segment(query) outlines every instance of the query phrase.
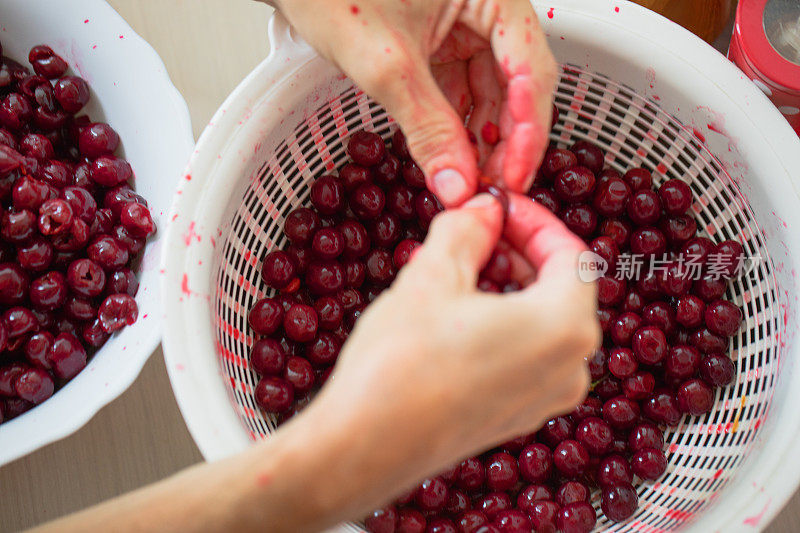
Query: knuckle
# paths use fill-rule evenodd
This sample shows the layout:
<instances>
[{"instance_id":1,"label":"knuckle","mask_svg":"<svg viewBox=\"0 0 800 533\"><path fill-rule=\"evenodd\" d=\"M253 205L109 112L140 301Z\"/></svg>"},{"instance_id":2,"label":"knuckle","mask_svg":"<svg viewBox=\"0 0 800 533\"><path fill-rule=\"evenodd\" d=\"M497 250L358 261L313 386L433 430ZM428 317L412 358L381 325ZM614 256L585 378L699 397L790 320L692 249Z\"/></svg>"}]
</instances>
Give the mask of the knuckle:
<instances>
[{"instance_id":1,"label":"knuckle","mask_svg":"<svg viewBox=\"0 0 800 533\"><path fill-rule=\"evenodd\" d=\"M369 92L378 98L384 98L396 92L400 86L398 79L403 75L410 77L416 68L416 63L407 53L394 53L378 62L369 62L370 68L366 71L364 83ZM400 47L393 47L396 49Z\"/></svg>"}]
</instances>

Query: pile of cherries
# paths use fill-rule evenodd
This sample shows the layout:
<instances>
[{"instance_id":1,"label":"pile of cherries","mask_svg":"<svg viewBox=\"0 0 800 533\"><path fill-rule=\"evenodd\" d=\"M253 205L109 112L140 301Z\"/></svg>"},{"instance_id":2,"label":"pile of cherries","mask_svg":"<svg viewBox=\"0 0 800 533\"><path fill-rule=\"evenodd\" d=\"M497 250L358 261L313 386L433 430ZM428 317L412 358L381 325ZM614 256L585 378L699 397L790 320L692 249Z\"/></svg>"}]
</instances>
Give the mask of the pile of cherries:
<instances>
[{"instance_id":1,"label":"pile of cherries","mask_svg":"<svg viewBox=\"0 0 800 533\"><path fill-rule=\"evenodd\" d=\"M697 224L688 211L694 201L688 184L673 178L654 190L651 172L638 167L623 174L604 166L604 153L590 142L579 141L569 149L549 148L529 195L555 213L609 265L606 275L599 280L599 318L604 335L603 347L587 358L593 384L587 399L571 413L548 420L540 430L505 443L427 479L389 507L375 511L364 522L371 533L588 532L596 525L596 513L591 503L594 488L599 490L602 511L616 523L631 517L639 506L635 480L656 480L666 471L664 428L677 425L684 414L701 415L713 409L714 388L730 384L736 368L727 354L728 338L736 333L743 317L739 309L724 298L728 279L736 275L745 251L733 240L717 244L697 234ZM278 293L257 302L249 313L249 324L259 337L251 350L251 367L261 376L254 395L261 408L284 419L295 413L326 380L351 329L366 306L389 285L423 239L431 220L442 208L425 184L423 174L409 155L402 133L396 132L388 150L378 135L361 131L351 137L346 148L351 160L334 175L319 177L310 191L311 207L297 208L287 216L284 231L291 244L264 257L262 280ZM496 250L480 276L479 289L503 293L521 288L511 277L511 262L506 252ZM639 254L645 263L638 279L626 280L618 266L622 253ZM700 265L701 276L694 281L686 261ZM649 272L651 259L662 265Z\"/></svg>"},{"instance_id":2,"label":"pile of cherries","mask_svg":"<svg viewBox=\"0 0 800 533\"><path fill-rule=\"evenodd\" d=\"M31 48L28 59L34 71L3 55L0 44L0 283L0 422L14 418L50 397L55 390L83 370L91 353L102 346L113 332L133 323L139 314L134 297L139 287L131 266L155 227L145 201L131 189L132 170L127 161L114 155L120 141L118 133L107 124L79 114L91 97L87 81L67 73L68 64L49 47L42 44Z\"/></svg>"}]
</instances>

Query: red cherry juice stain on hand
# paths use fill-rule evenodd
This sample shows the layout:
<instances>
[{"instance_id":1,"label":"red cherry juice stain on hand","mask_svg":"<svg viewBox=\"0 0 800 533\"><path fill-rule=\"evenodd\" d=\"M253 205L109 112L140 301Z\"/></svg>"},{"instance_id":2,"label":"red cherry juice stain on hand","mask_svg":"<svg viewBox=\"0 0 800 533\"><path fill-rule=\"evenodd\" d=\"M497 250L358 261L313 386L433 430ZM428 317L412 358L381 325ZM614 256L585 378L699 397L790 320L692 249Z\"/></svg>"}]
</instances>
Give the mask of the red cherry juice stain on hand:
<instances>
[{"instance_id":1,"label":"red cherry juice stain on hand","mask_svg":"<svg viewBox=\"0 0 800 533\"><path fill-rule=\"evenodd\" d=\"M487 121L483 126L481 130L481 136L484 141L488 144L494 146L499 142L499 128L495 123L491 121Z\"/></svg>"},{"instance_id":2,"label":"red cherry juice stain on hand","mask_svg":"<svg viewBox=\"0 0 800 533\"><path fill-rule=\"evenodd\" d=\"M353 15L358 15L360 12L360 8L356 5L354 4L350 6L350 10Z\"/></svg>"},{"instance_id":3,"label":"red cherry juice stain on hand","mask_svg":"<svg viewBox=\"0 0 800 533\"><path fill-rule=\"evenodd\" d=\"M554 8L551 7L548 12L547 15L549 19L553 19L554 17Z\"/></svg>"}]
</instances>

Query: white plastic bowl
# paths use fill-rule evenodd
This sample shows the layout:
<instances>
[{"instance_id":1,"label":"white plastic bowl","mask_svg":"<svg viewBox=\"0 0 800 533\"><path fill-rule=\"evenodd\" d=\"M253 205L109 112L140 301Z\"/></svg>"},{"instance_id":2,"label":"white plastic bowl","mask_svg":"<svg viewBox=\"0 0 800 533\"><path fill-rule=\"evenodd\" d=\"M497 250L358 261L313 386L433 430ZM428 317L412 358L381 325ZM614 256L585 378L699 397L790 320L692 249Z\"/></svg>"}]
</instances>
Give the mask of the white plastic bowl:
<instances>
[{"instance_id":1,"label":"white plastic bowl","mask_svg":"<svg viewBox=\"0 0 800 533\"><path fill-rule=\"evenodd\" d=\"M161 332L160 290L158 272L167 213L174 188L194 144L188 108L182 97L172 84L159 55L103 0L1 0L0 5L0 37L5 55L27 65L28 50L36 44L48 44L70 64L72 71L86 79L92 88L92 100L85 110L93 119L107 121L120 135L125 156L134 169L136 190L147 199L159 231L146 247L139 274L140 288L136 298L139 308L139 318L135 324L114 335L92 359L84 370L50 399L19 417L0 425L0 466L74 432L86 423L98 410L124 392L133 382L159 343Z\"/></svg>"},{"instance_id":2,"label":"white plastic bowl","mask_svg":"<svg viewBox=\"0 0 800 533\"><path fill-rule=\"evenodd\" d=\"M676 176L692 184L698 201L692 206L702 233L736 239L763 258L754 277L731 282L730 295L745 310L746 322L732 342L738 373L735 383L718 391L714 411L703 417L686 417L666 434L670 465L661 480L639 485L640 509L622 525L600 520L597 526L616 531L738 531L764 528L797 487L800 480L800 457L795 450L800 431L800 376L797 371L800 343L797 337L800 205L797 180L800 175L800 141L771 103L732 63L688 31L633 3L604 0L546 0L535 4L555 55L563 67L556 100L562 116L550 139L563 145L577 139L591 139L608 151L607 163L618 169L641 165L651 168L657 181ZM248 368L248 348L253 342L245 317L253 301L267 293L258 275L259 260L268 251L285 243L280 227L287 211L307 200L310 181L344 161L343 142L351 132L364 127L387 137L392 127L384 112L298 38L278 15L270 23L271 54L227 99L201 137L188 169L193 180L182 182L174 204L163 267L167 323L164 344L167 367L178 402L189 429L206 459L215 460L237 453L275 429L275 419L264 415L253 401L254 373ZM352 523L345 530L359 531Z\"/></svg>"}]
</instances>

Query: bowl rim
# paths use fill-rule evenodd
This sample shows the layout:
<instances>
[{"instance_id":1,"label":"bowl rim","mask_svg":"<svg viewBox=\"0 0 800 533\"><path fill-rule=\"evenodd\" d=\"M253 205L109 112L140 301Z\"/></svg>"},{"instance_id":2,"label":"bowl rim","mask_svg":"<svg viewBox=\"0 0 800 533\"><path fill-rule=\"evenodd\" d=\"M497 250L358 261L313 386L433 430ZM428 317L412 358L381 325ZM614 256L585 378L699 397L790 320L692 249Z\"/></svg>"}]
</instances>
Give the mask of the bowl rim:
<instances>
[{"instance_id":1,"label":"bowl rim","mask_svg":"<svg viewBox=\"0 0 800 533\"><path fill-rule=\"evenodd\" d=\"M28 431L33 437L21 443L21 439L4 438L0 460L0 466L21 458L41 448L71 435L83 427L104 407L117 398L131 386L160 343L163 325L159 317L152 317L149 327L142 331L135 349L126 350L127 361L123 371L106 377L105 388L93 388L92 394L85 398L80 408L65 412L57 402L59 390L53 397L20 416L6 422L0 426L0 431L10 436L26 425L36 425L35 431ZM152 76L149 82L160 84L173 112L172 122L174 130L181 133L175 136L175 141L182 143L177 153L188 155L195 144L189 109L187 103L170 78L165 64L153 47L138 34L133 29L117 11L104 0L81 0L80 10L99 16L108 24L119 29L117 33L125 35L128 43L136 52L128 55ZM148 241L143 254L160 254L165 238L157 237ZM152 287L160 301L160 285L156 282ZM167 178L177 182L179 175ZM70 387L74 381L70 381L63 389Z\"/></svg>"},{"instance_id":2,"label":"bowl rim","mask_svg":"<svg viewBox=\"0 0 800 533\"><path fill-rule=\"evenodd\" d=\"M210 249L204 246L185 247L180 242L187 214L199 213L208 207L203 201L211 187L216 193L233 191L235 185L220 186L209 179L233 168L232 163L218 160L222 154L226 154L254 108L269 102L276 106L285 105L295 96L290 89L279 87L281 81L302 69L318 57L308 46L294 40L279 13L270 22L271 53L227 98L201 136L188 167L193 176L191 182L182 183L171 212L179 221L170 223L163 266L163 301L167 318L164 342L165 361L177 401L191 434L206 459L216 460L242 449L252 441L230 404L217 361L198 359L198 339L197 319L204 325L212 325L212 316L183 295L214 297L206 278L188 288L183 273L190 268L196 274L210 274L210 266L200 269L189 265ZM797 203L799 187L792 175L800 176L800 140L766 97L725 57L695 35L656 13L633 3L610 0L550 0L534 6L546 30L552 13L569 13L602 21L654 43L670 43L668 53L686 63L688 57L699 72L713 72L716 88L739 99L730 105L750 121L769 147L776 166L785 170L786 185L795 193L782 201ZM800 417L781 411L781 438L760 439L765 442L758 457L746 472L737 473L736 482L752 486L733 495L732 485L726 486L726 506L714 505L703 511L703 515L685 527L692 531L704 531L711 527L721 530L759 529L775 516L800 483L800 458L792 452L792 443L800 434ZM786 388L800 390L800 373L788 372ZM800 358L800 347L784 351L784 358ZM752 122L751 116L758 117L759 123ZM211 336L200 333L206 341Z\"/></svg>"}]
</instances>

